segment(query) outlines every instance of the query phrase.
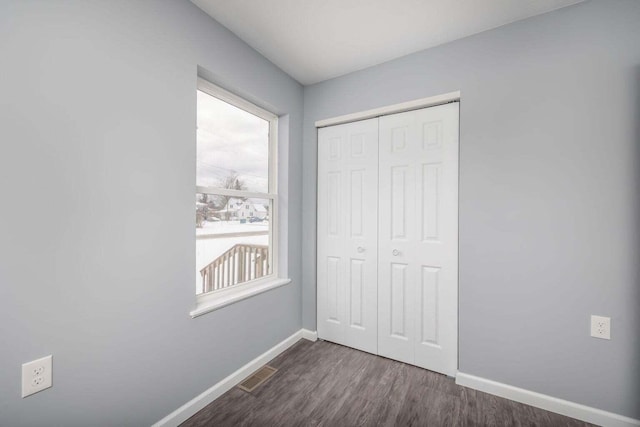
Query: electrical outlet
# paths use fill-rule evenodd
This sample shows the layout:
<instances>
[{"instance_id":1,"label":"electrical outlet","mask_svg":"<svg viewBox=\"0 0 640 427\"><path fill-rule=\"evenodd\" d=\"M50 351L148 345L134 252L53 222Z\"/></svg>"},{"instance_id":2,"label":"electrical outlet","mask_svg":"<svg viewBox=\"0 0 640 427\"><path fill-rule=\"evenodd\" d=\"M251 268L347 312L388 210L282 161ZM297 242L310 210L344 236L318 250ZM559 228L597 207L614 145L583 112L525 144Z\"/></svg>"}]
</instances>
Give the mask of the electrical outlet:
<instances>
[{"instance_id":1,"label":"electrical outlet","mask_svg":"<svg viewBox=\"0 0 640 427\"><path fill-rule=\"evenodd\" d=\"M610 336L611 318L607 317L592 315L591 318L591 336L597 338L605 339L610 340Z\"/></svg>"},{"instance_id":2,"label":"electrical outlet","mask_svg":"<svg viewBox=\"0 0 640 427\"><path fill-rule=\"evenodd\" d=\"M50 355L39 359L22 364L22 396L23 398L43 390L52 386L52 356Z\"/></svg>"}]
</instances>

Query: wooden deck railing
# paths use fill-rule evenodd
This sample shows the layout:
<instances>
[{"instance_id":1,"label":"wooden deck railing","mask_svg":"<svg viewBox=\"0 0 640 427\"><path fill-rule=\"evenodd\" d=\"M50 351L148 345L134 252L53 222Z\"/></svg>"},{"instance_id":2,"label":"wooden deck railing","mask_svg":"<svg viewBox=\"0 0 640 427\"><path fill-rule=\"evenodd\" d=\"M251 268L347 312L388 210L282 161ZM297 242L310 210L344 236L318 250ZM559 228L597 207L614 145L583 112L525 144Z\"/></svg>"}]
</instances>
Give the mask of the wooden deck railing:
<instances>
[{"instance_id":1,"label":"wooden deck railing","mask_svg":"<svg viewBox=\"0 0 640 427\"><path fill-rule=\"evenodd\" d=\"M200 270L202 278L202 288L204 293L228 287L264 276L269 273L268 256L268 246L262 245L236 244L209 264Z\"/></svg>"}]
</instances>

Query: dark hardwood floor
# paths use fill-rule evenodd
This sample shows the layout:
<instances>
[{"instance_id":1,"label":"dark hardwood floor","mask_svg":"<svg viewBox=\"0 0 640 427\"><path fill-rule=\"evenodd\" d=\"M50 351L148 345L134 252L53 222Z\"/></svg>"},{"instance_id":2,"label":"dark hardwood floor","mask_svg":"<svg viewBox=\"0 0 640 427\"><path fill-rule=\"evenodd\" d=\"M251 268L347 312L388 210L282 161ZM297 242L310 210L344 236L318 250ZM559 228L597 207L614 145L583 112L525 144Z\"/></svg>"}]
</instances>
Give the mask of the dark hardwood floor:
<instances>
[{"instance_id":1,"label":"dark hardwood floor","mask_svg":"<svg viewBox=\"0 0 640 427\"><path fill-rule=\"evenodd\" d=\"M412 366L324 341L312 342L301 340L268 364L279 370L274 376L250 394L235 387L182 424L183 427L210 426L552 426L588 426L589 424L532 407L456 385L451 378Z\"/></svg>"}]
</instances>

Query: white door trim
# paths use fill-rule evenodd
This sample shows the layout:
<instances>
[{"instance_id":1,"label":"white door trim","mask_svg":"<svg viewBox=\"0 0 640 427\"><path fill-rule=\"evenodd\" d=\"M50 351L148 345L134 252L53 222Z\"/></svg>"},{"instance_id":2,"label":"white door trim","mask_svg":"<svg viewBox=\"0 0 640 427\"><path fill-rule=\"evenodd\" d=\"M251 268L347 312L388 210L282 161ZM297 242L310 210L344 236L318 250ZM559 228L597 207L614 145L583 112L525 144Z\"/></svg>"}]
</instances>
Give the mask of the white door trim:
<instances>
[{"instance_id":1,"label":"white door trim","mask_svg":"<svg viewBox=\"0 0 640 427\"><path fill-rule=\"evenodd\" d=\"M460 100L461 96L460 90L447 93L400 103L368 110L316 121L314 126L318 128L357 121L381 116L418 109L439 105Z\"/></svg>"}]
</instances>

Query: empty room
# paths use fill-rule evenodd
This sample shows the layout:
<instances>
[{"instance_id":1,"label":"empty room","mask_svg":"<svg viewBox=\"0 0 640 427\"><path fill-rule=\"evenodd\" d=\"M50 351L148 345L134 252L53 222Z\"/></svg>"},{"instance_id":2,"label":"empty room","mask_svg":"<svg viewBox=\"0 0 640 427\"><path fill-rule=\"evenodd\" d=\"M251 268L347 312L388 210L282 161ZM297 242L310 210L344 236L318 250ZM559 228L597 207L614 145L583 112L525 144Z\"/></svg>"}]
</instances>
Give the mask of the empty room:
<instances>
[{"instance_id":1,"label":"empty room","mask_svg":"<svg viewBox=\"0 0 640 427\"><path fill-rule=\"evenodd\" d=\"M0 427L407 426L571 426L640 427L640 0L0 0Z\"/></svg>"}]
</instances>

